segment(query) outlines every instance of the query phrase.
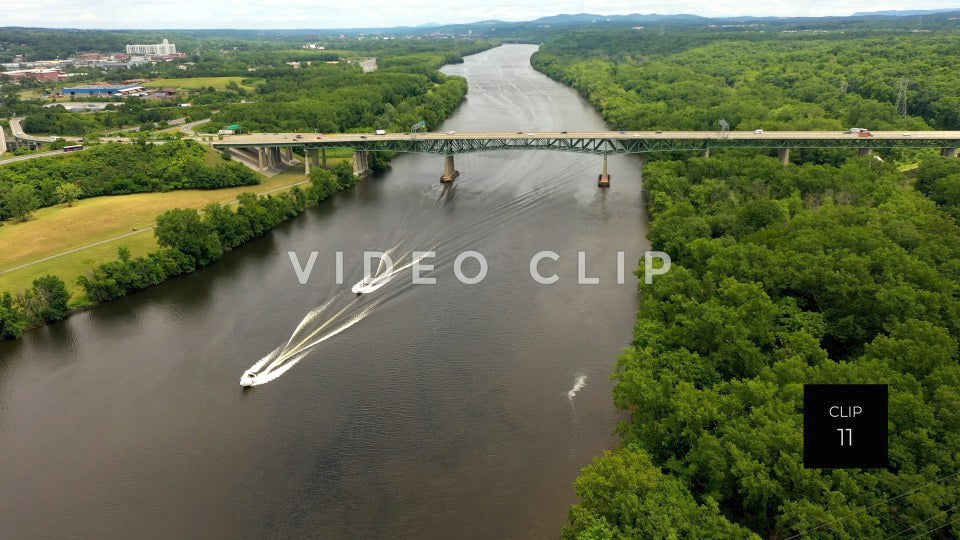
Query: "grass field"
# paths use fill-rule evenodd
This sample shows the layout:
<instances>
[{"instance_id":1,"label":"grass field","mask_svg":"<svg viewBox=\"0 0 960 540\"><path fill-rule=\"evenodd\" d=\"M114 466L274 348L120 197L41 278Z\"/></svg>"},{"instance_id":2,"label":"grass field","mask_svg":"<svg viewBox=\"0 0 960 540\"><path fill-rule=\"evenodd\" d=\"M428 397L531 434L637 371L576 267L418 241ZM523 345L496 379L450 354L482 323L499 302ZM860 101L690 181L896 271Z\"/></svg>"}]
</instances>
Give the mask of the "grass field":
<instances>
[{"instance_id":1,"label":"grass field","mask_svg":"<svg viewBox=\"0 0 960 540\"><path fill-rule=\"evenodd\" d=\"M242 84L242 80L246 77L234 76L232 77L208 77L186 78L171 78L159 79L142 84L145 87L151 88L168 87L187 89L195 89L212 87L218 89L224 89L231 81L243 87L252 88L252 86Z\"/></svg>"},{"instance_id":2,"label":"grass field","mask_svg":"<svg viewBox=\"0 0 960 540\"><path fill-rule=\"evenodd\" d=\"M229 203L235 200L240 193L249 192L261 193L284 190L307 179L298 165L257 185L215 190L185 190L163 193L148 193L90 198L78 201L74 207L57 206L39 209L28 222L5 222L0 228L0 291L17 292L29 287L34 279L46 274L59 275L71 289L75 289L75 279L98 264L115 258L117 247L126 246L137 256L157 249L152 230L157 215L172 208L200 208L211 202ZM4 270L76 248L132 232L135 227L138 233L19 269L8 271Z\"/></svg>"}]
</instances>

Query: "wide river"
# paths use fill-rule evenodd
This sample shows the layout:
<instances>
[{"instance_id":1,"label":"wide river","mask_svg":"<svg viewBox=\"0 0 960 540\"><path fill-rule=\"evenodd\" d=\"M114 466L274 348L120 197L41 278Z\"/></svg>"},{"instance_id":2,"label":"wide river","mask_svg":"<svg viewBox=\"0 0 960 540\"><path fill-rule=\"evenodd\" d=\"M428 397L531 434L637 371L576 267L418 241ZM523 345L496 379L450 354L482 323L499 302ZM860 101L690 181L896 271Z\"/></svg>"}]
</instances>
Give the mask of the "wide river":
<instances>
[{"instance_id":1,"label":"wide river","mask_svg":"<svg viewBox=\"0 0 960 540\"><path fill-rule=\"evenodd\" d=\"M281 537L360 538L557 538L575 494L572 486L580 468L616 442L610 378L619 352L630 342L637 303L635 265L646 246L639 163L629 157L610 158L611 189L597 189L600 157L550 151L518 151L457 155L460 176L452 186L441 186L442 157L404 154L393 161L392 168L234 252L211 267L0 344L0 537L192 538ZM463 131L603 130L603 121L575 92L534 71L528 63L535 46L508 45L469 57L443 71L469 79L469 97L441 129ZM381 289L357 299L349 289L362 275L362 251L397 247L394 253L435 249L436 285L414 285L406 269ZM354 324L314 346L302 360L271 382L242 391L237 380L250 366L288 340L306 314L330 301L298 335L333 319L327 330L348 321ZM480 252L489 264L487 278L467 286L455 278L453 259L465 249ZM320 251L307 284L300 285L287 252L295 251L303 262L312 250ZM561 256L540 262L541 274L560 276L553 285L538 284L529 273L530 257L545 249ZM586 251L586 272L600 284L578 284L578 251ZM335 284L335 251L343 251L345 284ZM617 284L617 251L626 252L626 284ZM480 264L467 259L462 272L472 277Z\"/></svg>"}]
</instances>

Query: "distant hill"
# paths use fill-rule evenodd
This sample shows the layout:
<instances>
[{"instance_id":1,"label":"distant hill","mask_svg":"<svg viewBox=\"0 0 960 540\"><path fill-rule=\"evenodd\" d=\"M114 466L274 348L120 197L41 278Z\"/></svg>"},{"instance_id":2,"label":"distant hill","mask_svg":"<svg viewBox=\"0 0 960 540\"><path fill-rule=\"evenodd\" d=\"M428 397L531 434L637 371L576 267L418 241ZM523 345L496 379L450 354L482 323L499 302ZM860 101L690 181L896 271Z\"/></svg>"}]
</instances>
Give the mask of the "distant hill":
<instances>
[{"instance_id":1,"label":"distant hill","mask_svg":"<svg viewBox=\"0 0 960 540\"><path fill-rule=\"evenodd\" d=\"M858 17L861 16L910 16L956 12L960 12L960 7L948 8L924 10L891 10L867 12L855 12L852 16Z\"/></svg>"}]
</instances>

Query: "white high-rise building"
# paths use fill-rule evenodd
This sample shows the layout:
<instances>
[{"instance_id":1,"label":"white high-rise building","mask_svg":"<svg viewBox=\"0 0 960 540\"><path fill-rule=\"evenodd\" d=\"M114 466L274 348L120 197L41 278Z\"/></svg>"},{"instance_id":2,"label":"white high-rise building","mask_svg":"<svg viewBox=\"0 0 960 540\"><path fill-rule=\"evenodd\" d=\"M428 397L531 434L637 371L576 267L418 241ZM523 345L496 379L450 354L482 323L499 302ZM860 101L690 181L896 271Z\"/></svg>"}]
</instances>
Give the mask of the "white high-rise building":
<instances>
[{"instance_id":1,"label":"white high-rise building","mask_svg":"<svg viewBox=\"0 0 960 540\"><path fill-rule=\"evenodd\" d=\"M154 55L158 55L162 56L176 54L176 47L174 43L169 43L167 39L163 39L162 43L158 44L130 44L126 45L126 50L127 54Z\"/></svg>"}]
</instances>

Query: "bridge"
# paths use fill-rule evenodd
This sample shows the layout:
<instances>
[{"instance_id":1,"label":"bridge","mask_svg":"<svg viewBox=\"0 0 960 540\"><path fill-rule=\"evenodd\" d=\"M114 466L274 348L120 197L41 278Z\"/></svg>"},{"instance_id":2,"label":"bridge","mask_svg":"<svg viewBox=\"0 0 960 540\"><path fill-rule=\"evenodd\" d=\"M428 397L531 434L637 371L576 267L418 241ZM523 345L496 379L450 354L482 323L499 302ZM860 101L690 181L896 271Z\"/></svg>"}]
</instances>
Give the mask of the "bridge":
<instances>
[{"instance_id":1,"label":"bridge","mask_svg":"<svg viewBox=\"0 0 960 540\"><path fill-rule=\"evenodd\" d=\"M712 149L742 148L777 149L780 161L786 165L793 149L855 148L859 155L868 155L876 149L919 148L939 148L943 155L956 157L960 141L960 131L896 131L872 132L870 136L834 131L772 131L768 132L722 131L608 131L586 132L482 132L458 133L450 131L445 133L329 134L286 133L260 133L224 136L210 144L219 149L235 148L255 152L261 169L292 160L292 151L297 149L303 152L305 170L308 174L311 166L326 166L326 148L350 147L354 149L354 172L360 175L369 173L369 152L399 152L436 154L445 156L441 182L452 182L459 174L455 167L454 156L463 153L502 150L550 150L591 154L604 157L597 184L602 187L609 186L610 177L607 170L607 156L618 154L646 155L661 152L696 151L707 157Z\"/></svg>"}]
</instances>

